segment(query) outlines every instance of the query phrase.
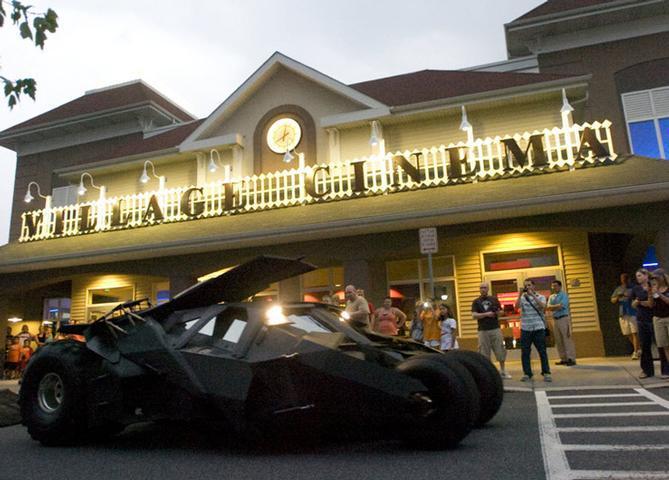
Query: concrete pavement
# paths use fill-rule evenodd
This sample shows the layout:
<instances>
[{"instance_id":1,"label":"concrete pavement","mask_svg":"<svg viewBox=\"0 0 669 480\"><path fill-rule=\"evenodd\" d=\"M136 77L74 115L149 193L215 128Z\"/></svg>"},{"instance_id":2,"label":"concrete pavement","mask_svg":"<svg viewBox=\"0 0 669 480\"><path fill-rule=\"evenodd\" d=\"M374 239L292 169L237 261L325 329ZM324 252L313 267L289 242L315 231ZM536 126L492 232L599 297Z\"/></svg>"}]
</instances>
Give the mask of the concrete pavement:
<instances>
[{"instance_id":1,"label":"concrete pavement","mask_svg":"<svg viewBox=\"0 0 669 480\"><path fill-rule=\"evenodd\" d=\"M523 375L521 364L519 360L507 360L506 368L513 378L504 382L506 391L525 391L571 389L579 389L584 388L595 389L616 386L642 387L648 389L669 387L669 380L661 379L659 361L655 361L655 370L656 376L644 380L637 378L641 371L638 360L633 360L629 357L607 357L577 358L577 365L569 367L554 365L558 359L555 355L551 356L549 351L550 366L553 380L551 383L545 382L540 374L541 370L538 358L535 353L532 358L532 367L534 374L533 381L527 382L519 381Z\"/></svg>"}]
</instances>

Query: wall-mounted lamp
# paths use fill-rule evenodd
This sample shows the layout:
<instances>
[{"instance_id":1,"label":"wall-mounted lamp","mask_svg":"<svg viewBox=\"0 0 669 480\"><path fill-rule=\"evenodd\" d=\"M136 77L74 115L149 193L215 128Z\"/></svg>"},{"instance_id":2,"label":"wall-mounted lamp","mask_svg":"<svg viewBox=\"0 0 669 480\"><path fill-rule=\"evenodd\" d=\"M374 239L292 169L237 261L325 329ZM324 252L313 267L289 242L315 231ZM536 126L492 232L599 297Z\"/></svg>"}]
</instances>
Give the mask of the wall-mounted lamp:
<instances>
[{"instance_id":1,"label":"wall-mounted lamp","mask_svg":"<svg viewBox=\"0 0 669 480\"><path fill-rule=\"evenodd\" d=\"M104 186L99 186L95 184L92 176L89 172L85 172L81 174L79 187L77 192L79 196L80 196L84 195L87 191L87 190L84 184L84 179L87 175L90 178L90 182L92 187L97 189L101 191L104 189Z\"/></svg>"},{"instance_id":2,"label":"wall-mounted lamp","mask_svg":"<svg viewBox=\"0 0 669 480\"><path fill-rule=\"evenodd\" d=\"M222 164L219 152L215 149L211 149L210 152L210 157L208 165L208 168L209 172L213 173L217 171L220 166L222 166ZM214 158L214 154L216 154L216 159Z\"/></svg>"},{"instance_id":3,"label":"wall-mounted lamp","mask_svg":"<svg viewBox=\"0 0 669 480\"><path fill-rule=\"evenodd\" d=\"M380 130L381 130L379 122L375 120L371 122L370 133L370 137L369 142L372 147L375 147L379 145L380 141L382 135Z\"/></svg>"},{"instance_id":4,"label":"wall-mounted lamp","mask_svg":"<svg viewBox=\"0 0 669 480\"><path fill-rule=\"evenodd\" d=\"M293 152L292 154L290 150L287 150L284 154L283 159L282 159L284 163L289 163L295 158Z\"/></svg>"},{"instance_id":5,"label":"wall-mounted lamp","mask_svg":"<svg viewBox=\"0 0 669 480\"><path fill-rule=\"evenodd\" d=\"M49 197L42 194L41 193L40 187L38 183L34 181L32 181L28 184L26 193L24 197L24 202L29 203L35 198L31 195L30 190L31 185L35 185L37 189L37 195L45 200Z\"/></svg>"},{"instance_id":6,"label":"wall-mounted lamp","mask_svg":"<svg viewBox=\"0 0 669 480\"><path fill-rule=\"evenodd\" d=\"M146 160L144 163L142 175L140 176L139 181L144 184L148 183L150 179L147 170L147 165L150 165L152 170L152 175L159 180L159 189L163 191L165 184L165 176L157 176L155 166L152 161Z\"/></svg>"},{"instance_id":7,"label":"wall-mounted lamp","mask_svg":"<svg viewBox=\"0 0 669 480\"><path fill-rule=\"evenodd\" d=\"M563 87L562 92L562 96L563 104L561 110L561 114L563 115L567 115L574 111L574 109L570 104L567 97L566 92L566 91Z\"/></svg>"},{"instance_id":8,"label":"wall-mounted lamp","mask_svg":"<svg viewBox=\"0 0 669 480\"><path fill-rule=\"evenodd\" d=\"M8 322L13 323L18 323L23 321L23 319L18 317L10 317L9 319L8 317Z\"/></svg>"},{"instance_id":9,"label":"wall-mounted lamp","mask_svg":"<svg viewBox=\"0 0 669 480\"><path fill-rule=\"evenodd\" d=\"M463 104L461 107L461 119L460 130L467 133L467 139L468 143L472 143L474 140L473 131L473 127L468 120L466 109Z\"/></svg>"}]
</instances>

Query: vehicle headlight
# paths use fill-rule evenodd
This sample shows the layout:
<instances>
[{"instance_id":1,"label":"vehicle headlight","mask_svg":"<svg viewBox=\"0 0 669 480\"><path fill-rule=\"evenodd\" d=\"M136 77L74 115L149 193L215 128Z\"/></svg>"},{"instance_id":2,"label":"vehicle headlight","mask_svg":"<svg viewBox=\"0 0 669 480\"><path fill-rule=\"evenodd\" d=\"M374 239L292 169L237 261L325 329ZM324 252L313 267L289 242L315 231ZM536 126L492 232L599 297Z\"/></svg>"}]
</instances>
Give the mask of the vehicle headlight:
<instances>
[{"instance_id":1,"label":"vehicle headlight","mask_svg":"<svg viewBox=\"0 0 669 480\"><path fill-rule=\"evenodd\" d=\"M283 312L282 307L277 305L272 307L267 310L266 315L266 321L267 325L278 325L282 324L289 323L286 317Z\"/></svg>"}]
</instances>

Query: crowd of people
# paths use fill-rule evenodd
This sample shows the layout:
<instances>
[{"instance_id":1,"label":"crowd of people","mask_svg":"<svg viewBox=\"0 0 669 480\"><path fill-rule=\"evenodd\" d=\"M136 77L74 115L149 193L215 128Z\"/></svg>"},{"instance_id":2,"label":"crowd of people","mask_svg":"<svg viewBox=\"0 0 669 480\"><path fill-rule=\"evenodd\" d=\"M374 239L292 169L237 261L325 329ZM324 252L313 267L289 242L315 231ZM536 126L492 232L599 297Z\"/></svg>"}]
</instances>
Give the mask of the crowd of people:
<instances>
[{"instance_id":1,"label":"crowd of people","mask_svg":"<svg viewBox=\"0 0 669 480\"><path fill-rule=\"evenodd\" d=\"M655 376L655 372L652 345L656 344L660 360L660 374L662 379L669 379L669 277L664 269L658 269L651 272L644 268L635 271L635 285L630 280L629 275L621 274L620 283L613 292L611 296L611 302L619 306L619 317L621 333L628 338L634 350L632 359L639 359L641 371L638 377L642 379Z\"/></svg>"},{"instance_id":2,"label":"crowd of people","mask_svg":"<svg viewBox=\"0 0 669 480\"><path fill-rule=\"evenodd\" d=\"M7 327L4 369L4 379L15 379L20 378L30 358L37 348L48 343L52 342L56 339L53 335L52 328L48 325L43 325L36 336L29 331L28 325L23 325L20 332L16 335L13 335L12 327Z\"/></svg>"},{"instance_id":3,"label":"crowd of people","mask_svg":"<svg viewBox=\"0 0 669 480\"><path fill-rule=\"evenodd\" d=\"M620 283L611 294L611 302L619 307L619 322L621 333L630 340L633 350L632 358L640 361L640 378L654 377L653 343L658 347L661 365L661 377L669 380L669 276L662 268L651 272L642 268L635 272L636 284L631 283L629 274L621 274ZM323 296L322 302L345 308L352 326L386 335L406 335L433 348L446 351L458 348L458 323L450 305L429 300L418 300L409 314L394 306L392 297L387 297L377 309L365 298L363 290L349 284L344 290L344 300L335 294ZM576 355L568 296L559 280L554 280L551 285L552 294L547 298L537 291L533 280L527 279L517 297L515 307L520 314L520 336L522 375L521 381L530 381L533 377L531 350L535 348L540 358L541 374L546 382L552 381L546 341L548 335L553 335L559 359L555 365L566 366L576 365ZM512 378L505 368L507 352L501 327L503 310L497 297L489 293L489 284L480 283L479 296L472 301L471 316L477 323L479 352L490 359L493 354L499 365L500 375L505 379ZM49 325L42 325L37 336L30 333L28 326L23 325L19 334L13 335L11 326L7 328L4 378L19 378L36 348L58 339ZM548 314L553 317L549 330Z\"/></svg>"}]
</instances>

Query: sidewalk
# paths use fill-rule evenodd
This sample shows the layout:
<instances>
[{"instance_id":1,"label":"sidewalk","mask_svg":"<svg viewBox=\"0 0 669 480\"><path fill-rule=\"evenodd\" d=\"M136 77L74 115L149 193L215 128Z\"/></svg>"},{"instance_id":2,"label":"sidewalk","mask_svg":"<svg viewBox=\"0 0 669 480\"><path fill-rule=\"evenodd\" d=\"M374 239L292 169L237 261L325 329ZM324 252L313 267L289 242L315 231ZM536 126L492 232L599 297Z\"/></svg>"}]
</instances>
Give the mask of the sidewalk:
<instances>
[{"instance_id":1,"label":"sidewalk","mask_svg":"<svg viewBox=\"0 0 669 480\"><path fill-rule=\"evenodd\" d=\"M641 380L637 377L641 371L638 360L633 360L629 357L607 357L577 358L577 365L570 367L555 365L556 357L549 354L550 364L553 382L549 383L544 382L540 374L541 370L538 359L533 354L532 363L532 369L534 373L533 381L521 383L520 379L523 375L520 361L510 359L506 363L506 369L512 376L512 380L504 380L505 390L529 392L537 390L602 389L600 388L627 386L631 387L656 388L669 387L669 380L660 379L660 372L659 361L655 362L655 377Z\"/></svg>"},{"instance_id":2,"label":"sidewalk","mask_svg":"<svg viewBox=\"0 0 669 480\"><path fill-rule=\"evenodd\" d=\"M578 359L576 366L569 367L553 365L557 358L549 356L551 363L552 383L545 383L540 373L541 367L534 351L531 364L535 374L533 382L521 382L520 379L523 375L520 360L506 360L506 370L514 377L510 380L504 380L505 391L513 391L530 392L536 390L560 390L589 388L594 389L625 386L633 387L654 388L669 387L669 380L664 380L659 377L660 372L659 361L655 362L656 377L640 380L638 376L640 372L639 361L633 360L629 357L597 357ZM0 380L0 390L8 389L14 393L18 393L19 387L18 380Z\"/></svg>"}]
</instances>

